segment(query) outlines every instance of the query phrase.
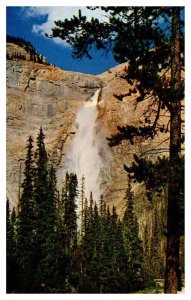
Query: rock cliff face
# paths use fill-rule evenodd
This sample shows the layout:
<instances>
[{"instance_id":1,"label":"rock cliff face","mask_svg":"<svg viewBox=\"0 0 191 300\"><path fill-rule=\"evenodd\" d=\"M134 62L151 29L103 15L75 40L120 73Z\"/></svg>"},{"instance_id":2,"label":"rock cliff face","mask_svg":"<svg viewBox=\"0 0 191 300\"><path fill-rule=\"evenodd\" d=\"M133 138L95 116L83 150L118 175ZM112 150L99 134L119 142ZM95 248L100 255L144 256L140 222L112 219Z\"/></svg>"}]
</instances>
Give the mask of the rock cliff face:
<instances>
[{"instance_id":1,"label":"rock cliff face","mask_svg":"<svg viewBox=\"0 0 191 300\"><path fill-rule=\"evenodd\" d=\"M18 198L20 181L22 181L22 172L24 165L26 140L30 134L35 140L41 125L46 136L45 142L49 155L57 170L59 184L61 184L63 175L62 171L64 159L71 142L76 132L75 120L77 112L82 105L86 101L94 94L96 90L102 87L98 105L98 115L96 125L96 132L99 133L104 141L106 150L100 148L100 155L103 162L107 161L105 168L103 171L101 189L108 204L116 206L119 213L122 214L125 202L125 194L127 186L127 175L123 168L123 164L129 164L132 160L133 154L146 155L150 157L154 157L156 152L161 152L164 154L168 147L168 133L159 134L153 139L144 139L140 137L136 139L133 145L128 141L123 141L120 145L110 148L107 145L107 137L109 137L117 132L117 126L130 125L139 126L147 119L148 123L153 120L155 113L155 107L150 107L151 97L146 102L138 104L136 100L139 94L136 88L136 81L131 86L124 78L128 66L127 63L123 64L111 69L100 75L95 76L66 71L47 65L35 63L28 60L10 59L7 62L7 196L13 204L16 204ZM23 49L17 45L9 43L7 49L9 53L15 51L27 56ZM169 116L165 110L159 122L162 126L168 123ZM135 185L133 190L141 196L142 193L139 187ZM143 207L139 202L137 205L137 211L142 211ZM107 155L109 158L109 165L108 163Z\"/></svg>"},{"instance_id":2,"label":"rock cliff face","mask_svg":"<svg viewBox=\"0 0 191 300\"><path fill-rule=\"evenodd\" d=\"M7 60L7 196L13 204L17 204L19 189L19 181L23 181L20 177L20 168L22 173L26 153L25 146L30 134L35 140L41 125L46 136L45 141L49 155L57 169L60 167L60 163L70 141L76 130L75 125L75 119L77 111L84 101L88 100L102 84L102 80L94 76L65 71L54 67L25 60ZM13 44L9 44L7 48L10 54L11 48L18 53L26 54L22 48Z\"/></svg>"},{"instance_id":3,"label":"rock cliff face","mask_svg":"<svg viewBox=\"0 0 191 300\"><path fill-rule=\"evenodd\" d=\"M109 137L118 133L117 126L124 126L128 125L137 127L142 126L146 123L146 125L152 124L155 118L157 110L157 105L153 104L153 100L152 95L147 95L147 99L143 102L137 102L137 100L139 93L136 87L137 81L130 85L124 78L129 64L124 63L98 76L103 82L102 97L99 103L99 115L97 125L99 130L103 129L105 136ZM165 133L163 128L167 128L169 117L168 113L165 109L161 111L161 115L158 121L158 126L161 130L152 138L135 137L132 144L130 141L123 141L120 145L112 147L110 150L112 153L112 160L109 171L110 177L110 184L105 192L105 196L108 202L117 206L119 213L123 212L125 200L125 195L127 184L127 174L124 170L123 164L130 165L133 159L133 155L136 154L140 156L155 160L158 155L168 155L169 134L167 129ZM142 199L144 203L143 206L137 203L137 210L143 213L143 209L148 209L147 204L149 205L143 195L143 188L135 184L133 188L138 197Z\"/></svg>"}]
</instances>

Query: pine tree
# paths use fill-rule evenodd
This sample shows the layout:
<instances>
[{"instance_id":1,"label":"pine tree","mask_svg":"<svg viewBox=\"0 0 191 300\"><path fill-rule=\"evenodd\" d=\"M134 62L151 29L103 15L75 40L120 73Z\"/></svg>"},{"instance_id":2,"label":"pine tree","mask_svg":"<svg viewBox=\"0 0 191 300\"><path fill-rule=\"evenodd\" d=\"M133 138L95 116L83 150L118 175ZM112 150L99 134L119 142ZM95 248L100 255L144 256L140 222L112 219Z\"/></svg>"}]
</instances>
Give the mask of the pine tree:
<instances>
[{"instance_id":1,"label":"pine tree","mask_svg":"<svg viewBox=\"0 0 191 300\"><path fill-rule=\"evenodd\" d=\"M180 7L176 7L172 10L171 33L172 37L171 42L171 75L170 92L171 100L169 109L170 113L170 172L168 190L167 226L167 253L166 260L165 283L165 293L176 293L178 289L178 282L181 281L179 269L180 239L180 231L179 227L180 221L180 209L179 204L182 188L179 179L179 170L181 150L181 102L183 95L184 88L181 79L181 32Z\"/></svg>"}]
</instances>

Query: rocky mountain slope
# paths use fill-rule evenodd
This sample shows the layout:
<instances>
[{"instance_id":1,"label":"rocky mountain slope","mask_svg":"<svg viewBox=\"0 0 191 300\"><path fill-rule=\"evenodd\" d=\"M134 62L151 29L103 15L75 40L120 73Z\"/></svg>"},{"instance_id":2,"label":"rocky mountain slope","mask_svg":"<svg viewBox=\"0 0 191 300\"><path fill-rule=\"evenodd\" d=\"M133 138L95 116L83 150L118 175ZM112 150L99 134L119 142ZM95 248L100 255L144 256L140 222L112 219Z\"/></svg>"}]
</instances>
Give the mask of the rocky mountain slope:
<instances>
[{"instance_id":1,"label":"rocky mountain slope","mask_svg":"<svg viewBox=\"0 0 191 300\"><path fill-rule=\"evenodd\" d=\"M88 100L101 85L102 80L93 76L64 71L55 67L24 60L14 59L12 60L7 60L7 195L12 203L16 204L18 198L19 186L19 170L24 168L25 150L26 142L29 135L36 139L40 126L42 126L46 137L45 141L50 157L58 169L63 153L63 149L67 148L67 145L75 132L75 117L78 110L84 101ZM12 48L18 52L25 50L14 44L8 44L7 49L10 52Z\"/></svg>"},{"instance_id":2,"label":"rocky mountain slope","mask_svg":"<svg viewBox=\"0 0 191 300\"><path fill-rule=\"evenodd\" d=\"M159 134L153 139L146 140L141 137L137 138L133 145L128 141L123 141L121 145L110 148L107 144L107 138L116 133L118 125L122 126L127 124L136 126L140 126L147 118L150 123L154 117L154 108L148 107L152 99L148 99L146 102L137 104L136 100L139 94L136 88L136 81L131 85L123 78L126 72L129 64L125 63L111 69L100 75L96 76L67 71L48 65L35 63L28 60L22 60L14 58L7 60L7 195L12 203L16 203L18 198L19 188L19 182L23 180L19 175L24 166L25 150L26 140L30 134L35 140L40 126L42 126L46 136L45 142L50 156L58 172L58 177L62 177L62 165L64 160L64 156L76 131L75 120L76 114L79 109L94 93L98 88L102 87L101 95L99 99L98 108L99 111L97 121L96 129L105 141L103 147L107 147L107 151L99 151L103 161L107 161L106 156L108 155L109 163L103 172L102 189L104 195L107 203L116 205L119 213L123 210L125 193L127 185L127 175L123 168L123 164L129 164L132 160L133 154L152 156L157 152L165 153L168 149L168 133ZM12 43L8 43L7 48L8 53L15 52L25 54L25 49ZM168 114L164 110L164 114L160 122L163 127L168 121ZM58 178L58 182L62 183L62 178Z\"/></svg>"}]
</instances>

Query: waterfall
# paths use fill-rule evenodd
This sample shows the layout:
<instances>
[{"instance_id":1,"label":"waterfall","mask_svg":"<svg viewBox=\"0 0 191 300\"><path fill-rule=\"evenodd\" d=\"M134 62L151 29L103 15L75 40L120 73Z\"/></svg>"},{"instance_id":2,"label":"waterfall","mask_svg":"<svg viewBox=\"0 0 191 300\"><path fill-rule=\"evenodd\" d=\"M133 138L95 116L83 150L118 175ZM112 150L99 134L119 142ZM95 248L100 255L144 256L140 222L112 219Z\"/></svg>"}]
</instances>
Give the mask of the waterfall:
<instances>
[{"instance_id":1,"label":"waterfall","mask_svg":"<svg viewBox=\"0 0 191 300\"><path fill-rule=\"evenodd\" d=\"M95 93L91 99L85 103L80 109L77 114L76 119L77 130L69 148L65 163L65 171L76 173L79 181L80 181L83 175L85 178L85 194L88 199L91 191L92 191L94 200L98 200L100 193L100 182L101 184L100 174L102 167L102 163L100 153L101 145L101 141L96 135L95 130L95 126L98 109L97 111L98 100L101 89L98 89Z\"/></svg>"}]
</instances>

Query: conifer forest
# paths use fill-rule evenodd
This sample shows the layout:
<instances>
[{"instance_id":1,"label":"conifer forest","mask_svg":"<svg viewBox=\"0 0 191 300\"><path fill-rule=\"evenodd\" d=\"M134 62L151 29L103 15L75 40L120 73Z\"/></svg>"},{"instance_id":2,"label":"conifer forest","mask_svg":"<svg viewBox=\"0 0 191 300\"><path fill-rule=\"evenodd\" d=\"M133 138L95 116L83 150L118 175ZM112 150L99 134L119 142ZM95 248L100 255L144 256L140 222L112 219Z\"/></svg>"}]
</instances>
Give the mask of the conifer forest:
<instances>
[{"instance_id":1,"label":"conifer forest","mask_svg":"<svg viewBox=\"0 0 191 300\"><path fill-rule=\"evenodd\" d=\"M134 197L131 188L131 181L129 180L127 192L128 200L123 220L119 220L115 207L111 210L106 206L102 195L100 195L99 204L95 202L91 192L88 199L84 197L85 187L85 178L78 179L76 175L66 173L61 194L57 191L56 178L54 169L49 163L45 146L43 132L41 128L37 140L37 149L33 154L33 140L31 135L27 142L27 153L25 162L24 177L22 185L22 191L17 209L10 211L8 199L7 202L7 270L8 292L27 293L66 293L70 292L81 293L131 293L144 288L152 283L152 277L146 269L143 246L138 236L138 225L133 210ZM77 197L80 197L80 207L77 212Z\"/></svg>"},{"instance_id":2,"label":"conifer forest","mask_svg":"<svg viewBox=\"0 0 191 300\"><path fill-rule=\"evenodd\" d=\"M184 7L176 6L170 7L111 6L106 7L86 7L92 12L101 11L105 19L95 17L89 18L80 10L69 19L56 20L50 32L42 38L53 41L59 39L70 47L74 59L79 60L85 58L91 61L94 54L101 50L107 59L108 52L112 55L118 65L98 75L76 73L72 71L62 70L36 51L32 44L24 39L11 36L7 36L8 93L8 146L14 138L16 143L15 149L8 147L9 153L8 172L9 185L14 184L7 197L6 216L7 259L6 270L7 293L41 294L115 294L156 293L175 294L184 290L184 276L185 270L184 251L184 86ZM18 187L18 199L10 199ZM18 166L22 161L22 171ZM20 149L24 142L26 147Z\"/></svg>"},{"instance_id":3,"label":"conifer forest","mask_svg":"<svg viewBox=\"0 0 191 300\"><path fill-rule=\"evenodd\" d=\"M10 210L9 200L7 198L7 293L135 293L141 290L152 289L157 293L160 288L154 280L156 276L164 276L164 270L165 260L159 255L159 232L155 229L156 238L152 242L152 250L154 254L153 261L146 245L144 245L139 236L137 219L134 210L134 195L131 188L131 178L129 174L126 195L126 207L122 220L117 216L115 205L111 210L105 203L103 196L101 194L98 203L94 199L91 191L88 200L85 196L85 177L79 178L73 173L66 173L63 179L63 187L61 193L58 192L55 170L49 161L44 141L45 136L41 127L36 141L37 147L34 153L33 148L33 139L30 135L27 142L27 149L21 193L17 207ZM80 204L77 208L77 199Z\"/></svg>"}]
</instances>

